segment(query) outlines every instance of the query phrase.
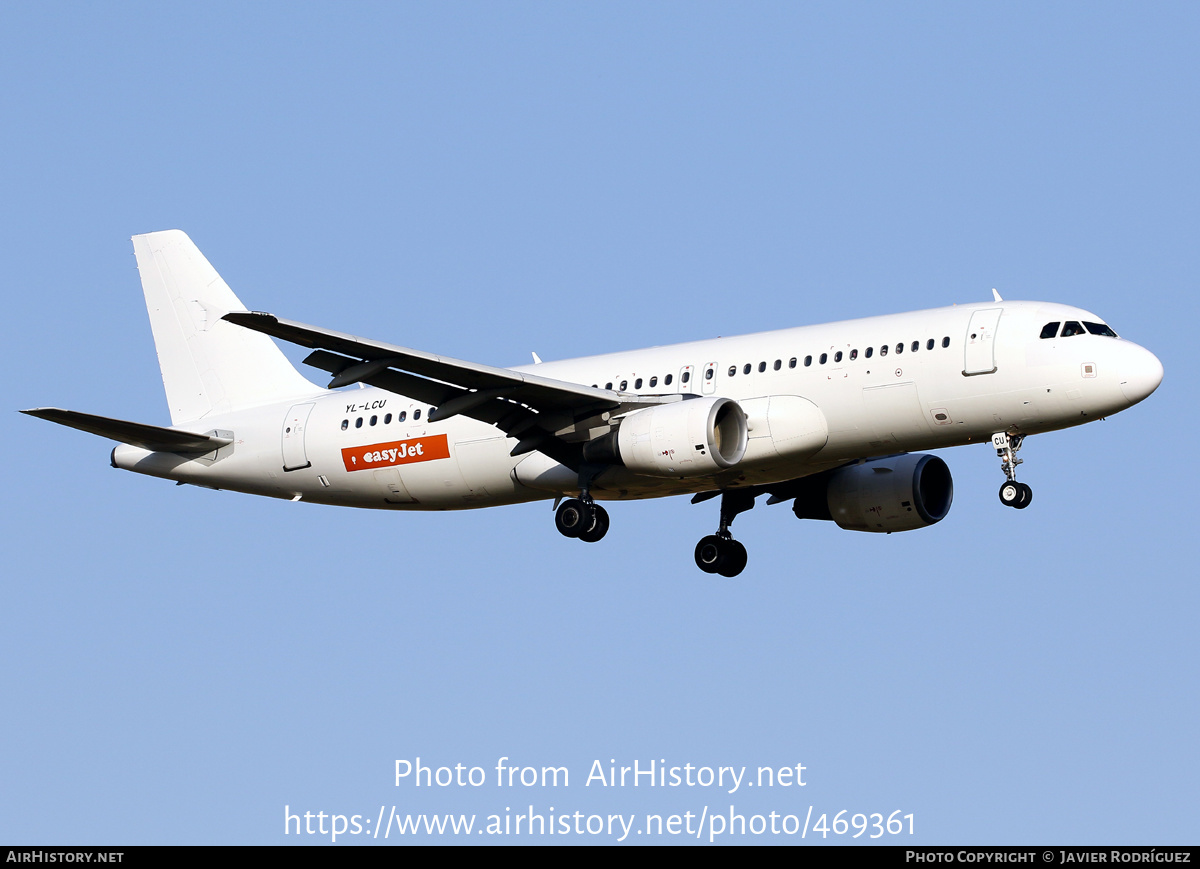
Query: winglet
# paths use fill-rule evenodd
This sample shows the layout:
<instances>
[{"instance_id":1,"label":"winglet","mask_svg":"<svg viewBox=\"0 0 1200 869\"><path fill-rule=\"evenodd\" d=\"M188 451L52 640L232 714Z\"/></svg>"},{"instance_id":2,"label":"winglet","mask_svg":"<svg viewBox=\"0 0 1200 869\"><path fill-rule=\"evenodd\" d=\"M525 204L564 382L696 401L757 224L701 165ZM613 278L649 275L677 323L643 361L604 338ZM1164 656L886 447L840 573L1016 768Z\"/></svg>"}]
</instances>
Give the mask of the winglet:
<instances>
[{"instance_id":1,"label":"winglet","mask_svg":"<svg viewBox=\"0 0 1200 869\"><path fill-rule=\"evenodd\" d=\"M992 288L992 293L996 302L1002 302L1003 300L1001 296L998 292L996 288Z\"/></svg>"},{"instance_id":2,"label":"winglet","mask_svg":"<svg viewBox=\"0 0 1200 869\"><path fill-rule=\"evenodd\" d=\"M539 356L535 351L531 351L532 353L533 360L535 364L542 364L542 360Z\"/></svg>"}]
</instances>

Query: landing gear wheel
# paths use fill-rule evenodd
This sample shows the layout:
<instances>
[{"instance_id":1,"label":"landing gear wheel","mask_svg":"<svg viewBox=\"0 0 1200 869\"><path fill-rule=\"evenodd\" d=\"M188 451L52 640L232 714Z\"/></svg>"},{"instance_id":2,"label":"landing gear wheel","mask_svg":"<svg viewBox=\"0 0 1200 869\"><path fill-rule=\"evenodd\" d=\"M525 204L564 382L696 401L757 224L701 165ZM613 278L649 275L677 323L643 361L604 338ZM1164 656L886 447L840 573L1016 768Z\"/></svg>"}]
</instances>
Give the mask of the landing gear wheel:
<instances>
[{"instance_id":1,"label":"landing gear wheel","mask_svg":"<svg viewBox=\"0 0 1200 869\"><path fill-rule=\"evenodd\" d=\"M1023 510L1032 500L1032 487L1016 481L1016 467L1024 462L1015 456L1023 444L1026 435L1006 432L997 432L992 435L992 444L1001 460L1001 468L1008 480L1000 487L999 496L1001 504Z\"/></svg>"},{"instance_id":2,"label":"landing gear wheel","mask_svg":"<svg viewBox=\"0 0 1200 869\"><path fill-rule=\"evenodd\" d=\"M724 548L722 539L713 534L701 539L695 548L695 560L698 567L706 573L716 573L721 563Z\"/></svg>"},{"instance_id":3,"label":"landing gear wheel","mask_svg":"<svg viewBox=\"0 0 1200 869\"><path fill-rule=\"evenodd\" d=\"M556 512L555 521L556 527L563 536L570 538L579 538L585 530L593 526L595 519L592 506L578 499L568 499L561 504Z\"/></svg>"},{"instance_id":4,"label":"landing gear wheel","mask_svg":"<svg viewBox=\"0 0 1200 869\"><path fill-rule=\"evenodd\" d=\"M717 533L701 539L695 548L695 560L698 567L706 573L715 573L727 577L737 576L743 571L747 563L747 550L741 543L733 539L729 527L737 515L754 507L755 492L744 490L723 490L721 494L720 523ZM712 497L714 493L704 493L693 498L693 503Z\"/></svg>"},{"instance_id":5,"label":"landing gear wheel","mask_svg":"<svg viewBox=\"0 0 1200 869\"><path fill-rule=\"evenodd\" d=\"M740 574L744 569L747 563L747 552L743 544L733 539L724 541L725 551L716 571L724 577L731 578Z\"/></svg>"},{"instance_id":6,"label":"landing gear wheel","mask_svg":"<svg viewBox=\"0 0 1200 869\"><path fill-rule=\"evenodd\" d=\"M696 565L704 572L719 574L726 577L734 577L741 573L747 562L747 553L745 547L739 542L731 538L711 535L702 539L697 545L695 552Z\"/></svg>"},{"instance_id":7,"label":"landing gear wheel","mask_svg":"<svg viewBox=\"0 0 1200 869\"><path fill-rule=\"evenodd\" d=\"M1007 481L1000 487L999 494L999 499L1004 506L1017 507L1022 506L1024 492L1022 488L1023 485L1015 481Z\"/></svg>"},{"instance_id":8,"label":"landing gear wheel","mask_svg":"<svg viewBox=\"0 0 1200 869\"><path fill-rule=\"evenodd\" d=\"M591 503L590 508L593 515L593 519L589 527L578 534L579 539L585 542L592 543L601 540L609 530L609 517L607 512L601 505Z\"/></svg>"}]
</instances>

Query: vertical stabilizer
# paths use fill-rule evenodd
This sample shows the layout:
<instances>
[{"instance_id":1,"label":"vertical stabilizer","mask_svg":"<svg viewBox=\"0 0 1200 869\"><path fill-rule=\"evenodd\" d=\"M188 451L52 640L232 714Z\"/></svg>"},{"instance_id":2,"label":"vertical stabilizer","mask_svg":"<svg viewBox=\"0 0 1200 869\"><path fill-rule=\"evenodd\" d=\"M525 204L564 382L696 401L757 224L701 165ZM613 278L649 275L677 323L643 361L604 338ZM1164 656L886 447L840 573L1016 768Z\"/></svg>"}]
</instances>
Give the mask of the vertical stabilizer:
<instances>
[{"instance_id":1,"label":"vertical stabilizer","mask_svg":"<svg viewBox=\"0 0 1200 869\"><path fill-rule=\"evenodd\" d=\"M320 394L322 388L303 378L268 336L235 326L221 319L225 313L247 310L184 232L175 229L132 237L173 425L190 422L210 415Z\"/></svg>"}]
</instances>

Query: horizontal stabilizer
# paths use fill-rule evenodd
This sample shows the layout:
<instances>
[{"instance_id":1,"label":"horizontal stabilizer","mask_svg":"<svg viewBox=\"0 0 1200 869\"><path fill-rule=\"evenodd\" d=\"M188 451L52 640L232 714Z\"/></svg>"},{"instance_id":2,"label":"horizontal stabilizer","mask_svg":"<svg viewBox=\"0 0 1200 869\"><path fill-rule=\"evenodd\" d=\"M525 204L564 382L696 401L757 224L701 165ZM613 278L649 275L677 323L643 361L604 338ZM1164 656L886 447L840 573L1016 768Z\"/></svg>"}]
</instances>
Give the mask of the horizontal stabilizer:
<instances>
[{"instance_id":1,"label":"horizontal stabilizer","mask_svg":"<svg viewBox=\"0 0 1200 869\"><path fill-rule=\"evenodd\" d=\"M34 408L20 412L73 428L152 451L184 453L206 453L214 451L232 443L232 439L201 434L121 420L57 408Z\"/></svg>"}]
</instances>

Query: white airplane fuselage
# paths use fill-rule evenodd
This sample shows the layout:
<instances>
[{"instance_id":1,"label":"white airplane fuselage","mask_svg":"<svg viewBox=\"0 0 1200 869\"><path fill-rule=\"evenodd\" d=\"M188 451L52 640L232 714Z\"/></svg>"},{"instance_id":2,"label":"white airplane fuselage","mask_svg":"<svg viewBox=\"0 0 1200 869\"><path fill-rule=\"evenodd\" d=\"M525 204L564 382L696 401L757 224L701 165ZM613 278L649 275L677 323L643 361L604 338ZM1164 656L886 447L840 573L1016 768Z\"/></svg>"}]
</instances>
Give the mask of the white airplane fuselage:
<instances>
[{"instance_id":1,"label":"white airplane fuselage","mask_svg":"<svg viewBox=\"0 0 1200 869\"><path fill-rule=\"evenodd\" d=\"M1148 397L1162 379L1162 366L1152 353L1125 339L1087 332L1066 337L1039 338L1047 322L1104 322L1087 311L1055 303L996 301L816 325L540 364L513 370L632 395L720 396L736 401L745 412L750 432L744 457L734 466L712 474L645 475L614 465L596 477L590 493L597 500L634 499L732 489L792 480L862 459L987 441L997 432L1026 435L1066 428L1116 413ZM325 504L396 510L453 510L515 503L578 493L577 474L537 451L509 456L518 440L466 415L430 423L430 406L383 389L350 387L226 413L214 413L179 428L233 439L231 444L208 455L196 457L120 444L111 455L115 467L203 486Z\"/></svg>"}]
</instances>

